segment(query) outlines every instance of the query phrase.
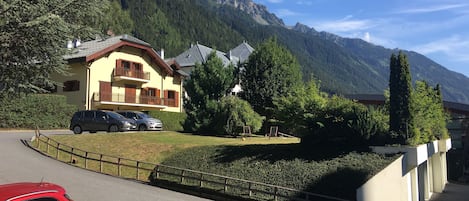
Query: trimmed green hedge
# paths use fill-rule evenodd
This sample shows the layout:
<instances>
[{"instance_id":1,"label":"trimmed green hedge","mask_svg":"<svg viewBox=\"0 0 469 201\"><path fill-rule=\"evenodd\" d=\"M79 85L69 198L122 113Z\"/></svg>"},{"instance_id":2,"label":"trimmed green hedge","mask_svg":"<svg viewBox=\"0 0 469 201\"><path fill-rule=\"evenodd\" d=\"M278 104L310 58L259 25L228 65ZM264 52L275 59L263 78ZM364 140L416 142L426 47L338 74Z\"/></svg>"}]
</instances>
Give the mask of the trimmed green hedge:
<instances>
[{"instance_id":1,"label":"trimmed green hedge","mask_svg":"<svg viewBox=\"0 0 469 201\"><path fill-rule=\"evenodd\" d=\"M161 120L163 124L163 130L172 131L184 131L183 126L182 126L186 118L186 114L184 113L169 112L159 111L151 111L150 110L149 115L153 117Z\"/></svg>"},{"instance_id":2,"label":"trimmed green hedge","mask_svg":"<svg viewBox=\"0 0 469 201\"><path fill-rule=\"evenodd\" d=\"M18 128L33 129L37 126L41 129L45 129L68 128L72 116L75 111L77 111L77 107L66 103L66 97L61 95L39 94L35 94L13 98L7 98L0 100L0 128Z\"/></svg>"},{"instance_id":3,"label":"trimmed green hedge","mask_svg":"<svg viewBox=\"0 0 469 201\"><path fill-rule=\"evenodd\" d=\"M305 191L335 196L347 199L354 200L356 196L356 189L362 185L370 178L381 170L395 160L397 156L385 156L373 153L359 152L351 152L341 151L340 148L332 148L333 150L318 149L312 148L308 150L304 149L298 144L285 144L281 145L256 145L234 146L208 146L191 148L177 153L166 159L162 164L206 172L212 173L276 185L288 187ZM154 171L150 179L151 182L157 182L154 177Z\"/></svg>"}]
</instances>

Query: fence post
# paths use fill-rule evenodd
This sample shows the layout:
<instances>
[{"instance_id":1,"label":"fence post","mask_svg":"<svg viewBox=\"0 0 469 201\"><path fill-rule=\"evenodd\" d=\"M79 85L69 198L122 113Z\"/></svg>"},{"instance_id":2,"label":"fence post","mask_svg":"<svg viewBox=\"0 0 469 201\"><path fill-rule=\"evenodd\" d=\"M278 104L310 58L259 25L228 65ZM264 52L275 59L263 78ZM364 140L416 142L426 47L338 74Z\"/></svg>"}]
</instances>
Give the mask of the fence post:
<instances>
[{"instance_id":1,"label":"fence post","mask_svg":"<svg viewBox=\"0 0 469 201\"><path fill-rule=\"evenodd\" d=\"M156 179L159 179L160 167L158 164L156 167Z\"/></svg>"},{"instance_id":2,"label":"fence post","mask_svg":"<svg viewBox=\"0 0 469 201\"><path fill-rule=\"evenodd\" d=\"M181 179L180 183L181 182L182 185L184 182L185 170L182 170Z\"/></svg>"},{"instance_id":3,"label":"fence post","mask_svg":"<svg viewBox=\"0 0 469 201\"><path fill-rule=\"evenodd\" d=\"M121 158L118 158L117 166L118 172L118 176L121 176L120 166Z\"/></svg>"},{"instance_id":4,"label":"fence post","mask_svg":"<svg viewBox=\"0 0 469 201\"><path fill-rule=\"evenodd\" d=\"M100 173L103 173L103 165L102 160L103 156L104 155L100 154L100 160L99 158L100 166Z\"/></svg>"},{"instance_id":5,"label":"fence post","mask_svg":"<svg viewBox=\"0 0 469 201\"><path fill-rule=\"evenodd\" d=\"M60 143L57 144L57 148L56 151L57 149L56 154L56 159L59 160L59 153Z\"/></svg>"},{"instance_id":6,"label":"fence post","mask_svg":"<svg viewBox=\"0 0 469 201\"><path fill-rule=\"evenodd\" d=\"M226 177L224 180L224 193L226 193L228 189L227 183L228 185L228 180Z\"/></svg>"},{"instance_id":7,"label":"fence post","mask_svg":"<svg viewBox=\"0 0 469 201\"><path fill-rule=\"evenodd\" d=\"M85 152L85 169L88 169L88 159L87 161L88 157L88 152Z\"/></svg>"},{"instance_id":8,"label":"fence post","mask_svg":"<svg viewBox=\"0 0 469 201\"><path fill-rule=\"evenodd\" d=\"M73 160L72 156L73 156L74 147L71 147L70 160L69 159L70 163L74 163L73 162L72 160Z\"/></svg>"},{"instance_id":9,"label":"fence post","mask_svg":"<svg viewBox=\"0 0 469 201\"><path fill-rule=\"evenodd\" d=\"M253 196L252 195L252 184L253 183L249 182L249 188L248 186L249 193L249 197Z\"/></svg>"},{"instance_id":10,"label":"fence post","mask_svg":"<svg viewBox=\"0 0 469 201\"><path fill-rule=\"evenodd\" d=\"M277 195L278 193L278 187L275 187L274 190L274 201L277 201L278 199Z\"/></svg>"},{"instance_id":11,"label":"fence post","mask_svg":"<svg viewBox=\"0 0 469 201\"><path fill-rule=\"evenodd\" d=\"M136 161L136 180L139 180L139 161Z\"/></svg>"},{"instance_id":12,"label":"fence post","mask_svg":"<svg viewBox=\"0 0 469 201\"><path fill-rule=\"evenodd\" d=\"M201 187L203 187L203 178L204 174L202 173L201 173L199 185Z\"/></svg>"},{"instance_id":13,"label":"fence post","mask_svg":"<svg viewBox=\"0 0 469 201\"><path fill-rule=\"evenodd\" d=\"M47 152L49 155L49 148L50 138L47 138Z\"/></svg>"}]
</instances>

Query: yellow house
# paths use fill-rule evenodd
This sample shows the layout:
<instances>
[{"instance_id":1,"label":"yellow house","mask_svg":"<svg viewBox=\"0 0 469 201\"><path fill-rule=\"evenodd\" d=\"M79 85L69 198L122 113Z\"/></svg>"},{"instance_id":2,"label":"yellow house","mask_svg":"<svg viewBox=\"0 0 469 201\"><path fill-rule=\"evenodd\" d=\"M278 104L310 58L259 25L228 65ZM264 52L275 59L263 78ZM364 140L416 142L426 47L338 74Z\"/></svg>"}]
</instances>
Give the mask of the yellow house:
<instances>
[{"instance_id":1,"label":"yellow house","mask_svg":"<svg viewBox=\"0 0 469 201\"><path fill-rule=\"evenodd\" d=\"M76 105L81 109L132 110L142 111L157 110L173 112L183 112L181 95L183 79L187 74L180 70L179 65L173 61L167 63L148 43L128 35L122 35L113 37L84 42L80 44L80 42L69 43L70 54L63 57L69 62L71 76L63 76L53 75L52 79L63 84L63 87L58 87L55 93L65 95L69 103Z\"/></svg>"}]
</instances>

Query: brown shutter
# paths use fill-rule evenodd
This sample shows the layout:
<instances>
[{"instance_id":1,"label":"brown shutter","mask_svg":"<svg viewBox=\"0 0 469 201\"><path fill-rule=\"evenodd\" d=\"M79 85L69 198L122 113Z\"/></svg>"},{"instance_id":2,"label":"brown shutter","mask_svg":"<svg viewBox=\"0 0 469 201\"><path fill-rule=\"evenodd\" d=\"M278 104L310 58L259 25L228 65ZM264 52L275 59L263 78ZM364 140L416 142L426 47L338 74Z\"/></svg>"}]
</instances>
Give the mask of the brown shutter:
<instances>
[{"instance_id":1,"label":"brown shutter","mask_svg":"<svg viewBox=\"0 0 469 201\"><path fill-rule=\"evenodd\" d=\"M164 90L164 98L163 96L164 100L164 105L169 106L168 91L169 90Z\"/></svg>"},{"instance_id":2,"label":"brown shutter","mask_svg":"<svg viewBox=\"0 0 469 201\"><path fill-rule=\"evenodd\" d=\"M179 92L175 91L175 107L179 107Z\"/></svg>"},{"instance_id":3,"label":"brown shutter","mask_svg":"<svg viewBox=\"0 0 469 201\"><path fill-rule=\"evenodd\" d=\"M119 59L117 60L116 61L116 68L118 68L122 67L122 61L123 60Z\"/></svg>"},{"instance_id":4,"label":"brown shutter","mask_svg":"<svg viewBox=\"0 0 469 201\"><path fill-rule=\"evenodd\" d=\"M156 89L156 97L161 98L160 93L160 89Z\"/></svg>"}]
</instances>

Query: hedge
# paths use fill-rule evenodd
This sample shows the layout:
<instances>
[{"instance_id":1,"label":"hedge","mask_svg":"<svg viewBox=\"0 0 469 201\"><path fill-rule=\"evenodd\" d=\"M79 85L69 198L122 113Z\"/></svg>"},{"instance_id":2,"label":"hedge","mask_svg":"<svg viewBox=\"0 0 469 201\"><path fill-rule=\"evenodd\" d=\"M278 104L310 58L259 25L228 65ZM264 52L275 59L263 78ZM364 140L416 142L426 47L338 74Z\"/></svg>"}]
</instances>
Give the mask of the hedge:
<instances>
[{"instance_id":1,"label":"hedge","mask_svg":"<svg viewBox=\"0 0 469 201\"><path fill-rule=\"evenodd\" d=\"M151 111L150 110L149 115L155 118L160 119L163 123L163 130L172 131L184 131L183 126L182 126L186 118L186 114L184 113L169 112L159 111Z\"/></svg>"},{"instance_id":2,"label":"hedge","mask_svg":"<svg viewBox=\"0 0 469 201\"><path fill-rule=\"evenodd\" d=\"M41 94L34 94L12 98L5 98L0 101L1 106L0 109L0 128L11 128L32 129L38 127L42 129L49 129L68 128L70 121L70 119L75 111L77 111L77 107L66 103L66 97L61 95Z\"/></svg>"}]
</instances>

